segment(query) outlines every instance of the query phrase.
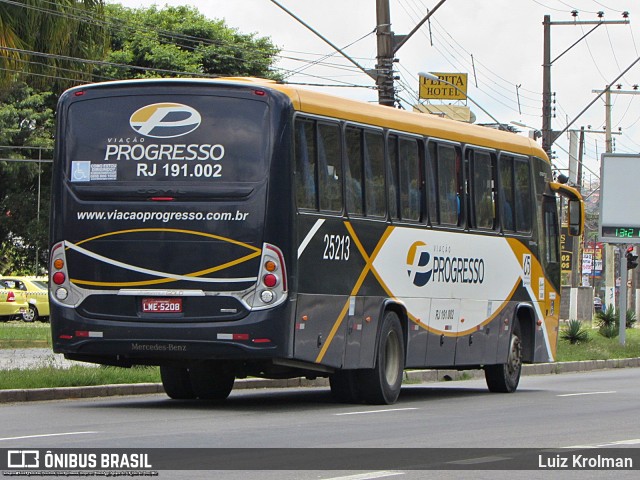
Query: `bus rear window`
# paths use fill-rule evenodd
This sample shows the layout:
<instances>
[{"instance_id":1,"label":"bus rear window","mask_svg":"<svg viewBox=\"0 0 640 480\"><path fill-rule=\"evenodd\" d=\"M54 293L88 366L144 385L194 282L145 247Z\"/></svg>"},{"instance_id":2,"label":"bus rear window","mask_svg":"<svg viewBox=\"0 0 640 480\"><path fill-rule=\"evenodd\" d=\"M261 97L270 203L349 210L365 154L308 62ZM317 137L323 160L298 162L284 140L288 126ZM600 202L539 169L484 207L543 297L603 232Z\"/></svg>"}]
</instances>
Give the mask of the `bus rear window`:
<instances>
[{"instance_id":1,"label":"bus rear window","mask_svg":"<svg viewBox=\"0 0 640 480\"><path fill-rule=\"evenodd\" d=\"M143 183L164 182L194 184L221 184L243 182L259 182L264 179L266 170L266 153L268 145L268 106L265 102L229 97L185 95L142 95L99 98L77 101L70 106L65 127L65 168L67 179L71 184L80 187L107 185L134 186Z\"/></svg>"}]
</instances>

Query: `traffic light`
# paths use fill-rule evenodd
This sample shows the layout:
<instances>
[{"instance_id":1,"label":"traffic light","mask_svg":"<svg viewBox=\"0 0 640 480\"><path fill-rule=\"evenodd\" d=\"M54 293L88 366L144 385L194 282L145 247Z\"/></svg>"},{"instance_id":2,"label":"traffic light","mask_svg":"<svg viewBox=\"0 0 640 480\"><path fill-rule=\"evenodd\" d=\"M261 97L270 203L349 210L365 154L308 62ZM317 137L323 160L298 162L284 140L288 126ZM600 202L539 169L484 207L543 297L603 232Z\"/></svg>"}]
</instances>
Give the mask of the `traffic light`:
<instances>
[{"instance_id":1,"label":"traffic light","mask_svg":"<svg viewBox=\"0 0 640 480\"><path fill-rule=\"evenodd\" d=\"M633 246L629 246L631 247L628 247L625 255L627 260L627 269L633 269L637 267L638 265L638 255L635 254L635 249Z\"/></svg>"}]
</instances>

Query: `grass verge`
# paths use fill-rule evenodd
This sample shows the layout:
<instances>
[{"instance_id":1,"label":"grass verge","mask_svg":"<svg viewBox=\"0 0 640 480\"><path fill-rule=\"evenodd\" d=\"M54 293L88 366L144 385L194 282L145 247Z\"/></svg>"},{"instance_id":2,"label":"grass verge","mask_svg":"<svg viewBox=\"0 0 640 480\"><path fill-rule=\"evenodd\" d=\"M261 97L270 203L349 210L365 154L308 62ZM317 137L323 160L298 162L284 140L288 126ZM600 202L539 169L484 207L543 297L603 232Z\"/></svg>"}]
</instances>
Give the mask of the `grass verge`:
<instances>
[{"instance_id":1,"label":"grass verge","mask_svg":"<svg viewBox=\"0 0 640 480\"><path fill-rule=\"evenodd\" d=\"M0 349L21 348L42 348L51 347L51 340L50 325L47 323L36 322L30 323L26 323L22 321L10 321L0 323Z\"/></svg>"},{"instance_id":2,"label":"grass verge","mask_svg":"<svg viewBox=\"0 0 640 480\"><path fill-rule=\"evenodd\" d=\"M15 369L0 371L0 390L13 389L49 388L117 384L150 383L160 383L159 367L136 367L128 369L115 367L95 367L73 366L69 368L58 368L50 366L27 370Z\"/></svg>"},{"instance_id":3,"label":"grass verge","mask_svg":"<svg viewBox=\"0 0 640 480\"><path fill-rule=\"evenodd\" d=\"M640 357L640 329L634 328L625 330L625 346L620 345L618 337L612 338L606 338L598 333L597 329L588 329L588 341L571 345L568 341L560 339L558 343L557 358L558 362L590 360L601 360Z\"/></svg>"}]
</instances>

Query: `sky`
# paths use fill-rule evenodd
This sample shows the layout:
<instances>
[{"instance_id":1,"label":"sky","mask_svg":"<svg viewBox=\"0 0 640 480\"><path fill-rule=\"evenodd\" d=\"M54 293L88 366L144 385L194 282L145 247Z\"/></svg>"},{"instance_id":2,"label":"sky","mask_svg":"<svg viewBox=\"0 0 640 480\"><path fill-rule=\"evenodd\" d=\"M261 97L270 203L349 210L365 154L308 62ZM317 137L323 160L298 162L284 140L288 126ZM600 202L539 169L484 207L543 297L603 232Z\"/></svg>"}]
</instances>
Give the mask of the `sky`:
<instances>
[{"instance_id":1,"label":"sky","mask_svg":"<svg viewBox=\"0 0 640 480\"><path fill-rule=\"evenodd\" d=\"M640 57L640 3L636 0L447 0L396 54L397 93L407 108L417 101L418 72L452 72L469 74L468 103L480 123L493 123L483 109L503 123L518 122L540 130L542 124L543 18L549 14L552 22L597 21L602 11L604 21L621 21L627 11L630 24L603 24L584 37L595 26L577 23L551 26L551 85L555 96L553 130L564 130L597 95L593 90L602 90ZM306 84L310 88L371 102L378 101L373 80L270 0L207 0L199 1L107 0L132 8L171 5L192 5L209 19L224 19L227 25L240 31L268 37L282 50L276 66L284 73L288 82ZM277 0L367 69L376 64L376 0ZM638 95L622 93L612 95L612 121L615 153L640 153L640 91ZM598 181L601 155L605 150L605 117L603 96L571 125L570 129L585 128L584 180L587 186ZM398 35L408 33L440 0L390 0L391 30ZM554 145L554 165L565 174L568 167L569 134L563 134ZM618 81L620 92L632 92L640 82L639 62Z\"/></svg>"}]
</instances>

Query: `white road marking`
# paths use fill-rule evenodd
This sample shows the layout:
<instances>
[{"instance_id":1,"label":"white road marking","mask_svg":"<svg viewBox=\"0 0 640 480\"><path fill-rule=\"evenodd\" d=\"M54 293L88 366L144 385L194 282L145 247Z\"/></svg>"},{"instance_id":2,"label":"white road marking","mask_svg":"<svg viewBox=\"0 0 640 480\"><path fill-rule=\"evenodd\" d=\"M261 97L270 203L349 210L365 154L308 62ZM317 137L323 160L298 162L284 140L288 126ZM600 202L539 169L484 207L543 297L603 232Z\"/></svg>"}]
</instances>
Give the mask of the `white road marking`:
<instances>
[{"instance_id":1,"label":"white road marking","mask_svg":"<svg viewBox=\"0 0 640 480\"><path fill-rule=\"evenodd\" d=\"M568 394L556 395L559 397L581 396L592 395L609 394L618 393L615 391L602 391L600 392L588 392L576 393Z\"/></svg>"},{"instance_id":2,"label":"white road marking","mask_svg":"<svg viewBox=\"0 0 640 480\"><path fill-rule=\"evenodd\" d=\"M577 445L565 447L562 448L571 449L595 448L601 448L618 446L625 445L635 445L640 444L640 439L632 439L628 440L622 440L599 444L585 445Z\"/></svg>"},{"instance_id":3,"label":"white road marking","mask_svg":"<svg viewBox=\"0 0 640 480\"><path fill-rule=\"evenodd\" d=\"M336 416L357 415L364 414L382 413L389 412L403 411L414 410L418 410L418 408L414 408L413 407L409 408L405 408L387 409L375 410L365 411L349 412L333 414Z\"/></svg>"},{"instance_id":4,"label":"white road marking","mask_svg":"<svg viewBox=\"0 0 640 480\"><path fill-rule=\"evenodd\" d=\"M406 472L380 471L375 472L371 472L362 474L356 474L347 476L333 477L325 479L323 480L367 480L399 475L404 475Z\"/></svg>"},{"instance_id":5,"label":"white road marking","mask_svg":"<svg viewBox=\"0 0 640 480\"><path fill-rule=\"evenodd\" d=\"M459 460L446 462L450 464L469 465L479 464L486 463L493 463L498 461L511 460L511 457L499 456L485 456L487 457L468 458L470 459Z\"/></svg>"},{"instance_id":6,"label":"white road marking","mask_svg":"<svg viewBox=\"0 0 640 480\"><path fill-rule=\"evenodd\" d=\"M86 431L84 432L67 432L47 434L30 435L26 436L10 437L0 438L0 441L8 441L25 439L40 438L61 436L80 435L100 433L95 431Z\"/></svg>"}]
</instances>

